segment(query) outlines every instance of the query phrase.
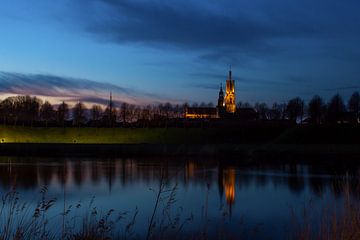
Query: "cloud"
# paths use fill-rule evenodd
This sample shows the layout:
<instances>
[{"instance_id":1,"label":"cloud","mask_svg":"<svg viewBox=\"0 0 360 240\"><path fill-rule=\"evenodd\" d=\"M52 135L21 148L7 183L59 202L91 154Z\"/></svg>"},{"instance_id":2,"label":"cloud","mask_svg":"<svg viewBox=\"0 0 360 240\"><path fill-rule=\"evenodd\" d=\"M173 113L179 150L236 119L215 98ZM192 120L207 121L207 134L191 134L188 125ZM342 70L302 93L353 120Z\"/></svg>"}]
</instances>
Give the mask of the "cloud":
<instances>
[{"instance_id":1,"label":"cloud","mask_svg":"<svg viewBox=\"0 0 360 240\"><path fill-rule=\"evenodd\" d=\"M358 42L360 38L360 16L356 11L360 6L359 1L350 0L345 3L334 0L322 0L314 1L310 0L294 1L272 0L237 1L235 0L217 1L170 0L166 1L158 0L73 0L71 6L77 26L94 38L101 42L155 48L170 51L188 51L195 55L201 61L224 64L232 63L244 66L253 59L274 60L269 58L275 56L293 58L296 54L312 59L320 54L330 57L339 57L336 51L340 52L340 57L347 59L354 58L354 50L358 49L356 43L345 44L348 50L344 53L344 42L354 41Z\"/></svg>"},{"instance_id":2,"label":"cloud","mask_svg":"<svg viewBox=\"0 0 360 240\"><path fill-rule=\"evenodd\" d=\"M224 81L222 80L226 79L227 75L226 74L222 74L207 72L193 72L195 73L191 73L187 74L191 77L198 78L212 79L213 80L215 79L219 81Z\"/></svg>"},{"instance_id":3,"label":"cloud","mask_svg":"<svg viewBox=\"0 0 360 240\"><path fill-rule=\"evenodd\" d=\"M78 0L82 10L80 14L84 30L101 40L120 44L129 43L138 43L158 47L170 46L184 49L208 51L201 57L205 59L224 58L224 53L232 59L231 55L237 54L244 55L260 52L273 51L274 46L270 43L271 39L317 36L321 31L310 22L304 21L299 14L291 17L281 6L284 4L277 3L280 8L274 13L266 12L267 5L259 3L257 7L259 16L255 16L255 12L243 10L243 6L235 1L229 1L218 6L211 7L210 3L205 2L187 1L180 3L176 1L153 1L125 0L121 1L109 0L94 0L90 1ZM279 18L276 13L285 15ZM232 9L228 10L231 5Z\"/></svg>"},{"instance_id":4,"label":"cloud","mask_svg":"<svg viewBox=\"0 0 360 240\"><path fill-rule=\"evenodd\" d=\"M333 91L348 90L358 90L360 89L360 85L355 85L351 86L346 86L331 88L321 89L324 91Z\"/></svg>"},{"instance_id":5,"label":"cloud","mask_svg":"<svg viewBox=\"0 0 360 240\"><path fill-rule=\"evenodd\" d=\"M213 90L218 90L220 89L220 85L214 84L201 83L197 84L192 84L191 87L200 88L200 89Z\"/></svg>"},{"instance_id":6,"label":"cloud","mask_svg":"<svg viewBox=\"0 0 360 240\"><path fill-rule=\"evenodd\" d=\"M0 96L4 97L14 95L35 95L55 103L63 101L73 102L82 101L89 104L99 104L106 105L108 102L110 90L113 94L115 103L126 102L133 104L145 104L169 101L171 102L176 101L171 99L164 99L157 95L139 91L133 89L121 87L113 84L97 82L85 79L79 79L67 77L61 77L52 75L40 74L28 74L5 72L0 71Z\"/></svg>"},{"instance_id":7,"label":"cloud","mask_svg":"<svg viewBox=\"0 0 360 240\"><path fill-rule=\"evenodd\" d=\"M219 89L222 82L224 88L225 82L228 77L227 74L220 74L208 72L196 72L188 74L190 77L195 78L202 79L206 79L210 81L208 82L213 82L211 83L200 83L190 84L191 88L192 87L207 89ZM246 77L235 76L233 72L232 78L236 81L236 85L269 85L275 85L280 86L289 85L292 83L285 81L279 81L267 79L252 78ZM217 80L218 84L217 84L212 83Z\"/></svg>"}]
</instances>

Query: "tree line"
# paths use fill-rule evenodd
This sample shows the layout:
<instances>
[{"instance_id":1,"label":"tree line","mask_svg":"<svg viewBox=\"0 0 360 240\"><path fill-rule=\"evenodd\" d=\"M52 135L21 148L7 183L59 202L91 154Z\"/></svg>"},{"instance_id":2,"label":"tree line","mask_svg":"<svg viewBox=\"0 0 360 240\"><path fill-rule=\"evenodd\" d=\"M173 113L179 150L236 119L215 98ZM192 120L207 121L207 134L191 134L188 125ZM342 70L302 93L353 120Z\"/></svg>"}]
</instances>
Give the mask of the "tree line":
<instances>
[{"instance_id":1,"label":"tree line","mask_svg":"<svg viewBox=\"0 0 360 240\"><path fill-rule=\"evenodd\" d=\"M105 107L96 104L87 109L83 102L77 102L74 106L70 107L67 103L63 102L57 105L53 105L47 101L44 102L37 97L25 96L13 96L5 99L0 102L0 113L2 124L6 125L23 126L70 126L114 127L121 125L125 126L131 124L137 126L146 126L150 121L166 122L170 119L178 119L183 118L185 109L190 105L186 103L181 105L168 103L155 105L139 106L126 103L121 103L118 107L111 104ZM291 98L287 103L273 103L271 107L264 103L257 103L253 104L239 102L237 105L238 109L245 108L250 108L256 110L259 120L284 120L310 123L315 124L356 121L359 119L360 101L360 96L358 92L354 92L346 103L338 93L327 103L320 96L316 95L306 104L300 97ZM213 103L194 103L190 107L214 107Z\"/></svg>"},{"instance_id":2,"label":"tree line","mask_svg":"<svg viewBox=\"0 0 360 240\"><path fill-rule=\"evenodd\" d=\"M169 103L154 105L141 106L125 103L121 103L119 107L116 107L111 104L105 107L95 104L88 109L83 102L79 102L70 107L65 101L57 105L53 105L48 101L43 102L42 100L34 96L15 96L7 98L0 102L0 120L4 125L23 126L59 126L63 127L68 126L82 126L105 127L114 127L120 124L125 125L137 122L141 122L145 123L154 120L160 120L174 118L182 118L185 105L173 105Z\"/></svg>"},{"instance_id":3,"label":"tree line","mask_svg":"<svg viewBox=\"0 0 360 240\"><path fill-rule=\"evenodd\" d=\"M340 94L337 94L332 97L329 102L325 102L321 96L317 95L313 96L310 101L306 104L304 100L299 97L292 98L286 103L275 103L270 107L265 103L255 103L253 107L248 103L239 102L236 107L240 108L245 107L250 108L254 108L258 115L259 119L266 120L285 120L296 121L302 123L319 124L328 123L351 122L358 122L359 118L360 104L360 97L359 92L355 91L351 96L345 104L345 102Z\"/></svg>"}]
</instances>

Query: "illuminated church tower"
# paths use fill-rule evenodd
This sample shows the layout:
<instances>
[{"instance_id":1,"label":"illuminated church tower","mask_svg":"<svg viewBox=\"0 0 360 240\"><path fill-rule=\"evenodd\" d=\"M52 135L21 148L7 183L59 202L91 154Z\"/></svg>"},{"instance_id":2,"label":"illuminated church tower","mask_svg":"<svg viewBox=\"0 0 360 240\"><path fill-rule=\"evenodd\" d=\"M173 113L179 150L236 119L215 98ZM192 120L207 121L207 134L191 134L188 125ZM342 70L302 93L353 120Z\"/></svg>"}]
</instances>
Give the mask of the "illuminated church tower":
<instances>
[{"instance_id":1,"label":"illuminated church tower","mask_svg":"<svg viewBox=\"0 0 360 240\"><path fill-rule=\"evenodd\" d=\"M232 73L230 68L228 78L226 81L226 89L225 104L226 112L231 113L235 113L236 109L235 92L235 82L232 78Z\"/></svg>"},{"instance_id":2,"label":"illuminated church tower","mask_svg":"<svg viewBox=\"0 0 360 240\"><path fill-rule=\"evenodd\" d=\"M218 108L223 108L225 104L224 103L224 94L222 89L222 85L221 84L220 88L218 100Z\"/></svg>"}]
</instances>

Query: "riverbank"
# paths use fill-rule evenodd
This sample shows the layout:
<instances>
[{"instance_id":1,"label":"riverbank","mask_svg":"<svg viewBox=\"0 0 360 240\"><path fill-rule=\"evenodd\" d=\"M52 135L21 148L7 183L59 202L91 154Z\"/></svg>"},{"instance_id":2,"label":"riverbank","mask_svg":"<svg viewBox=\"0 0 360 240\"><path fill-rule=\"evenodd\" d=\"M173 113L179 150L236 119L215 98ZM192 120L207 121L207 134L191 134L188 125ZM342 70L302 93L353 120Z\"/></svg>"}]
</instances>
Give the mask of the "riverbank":
<instances>
[{"instance_id":1,"label":"riverbank","mask_svg":"<svg viewBox=\"0 0 360 240\"><path fill-rule=\"evenodd\" d=\"M340 160L343 162L356 162L360 157L360 150L359 145L355 144L68 144L34 143L8 143L4 144L0 144L0 155L5 156L60 156L64 157L77 156L106 156L117 157L152 156L165 156L169 157L178 156L211 157L221 157L233 161L249 162L258 161L292 161L311 162L315 161L320 162L328 162Z\"/></svg>"},{"instance_id":2,"label":"riverbank","mask_svg":"<svg viewBox=\"0 0 360 240\"><path fill-rule=\"evenodd\" d=\"M318 127L304 126L288 128L259 125L251 125L238 128L44 128L14 127L4 126L0 127L0 155L47 156L193 156L228 157L232 159L254 160L259 161L273 159L308 159L313 158L317 160L322 159L332 159L355 160L360 158L360 126L341 125L337 126L322 126Z\"/></svg>"},{"instance_id":3,"label":"riverbank","mask_svg":"<svg viewBox=\"0 0 360 240\"><path fill-rule=\"evenodd\" d=\"M360 144L360 124L356 125L308 126L295 126L291 127L282 125L274 125L262 123L250 123L239 125L235 127L211 128L93 128L87 127L75 128L55 128L0 126L0 143L22 143L55 144L181 144L266 144L270 143L283 144Z\"/></svg>"}]
</instances>

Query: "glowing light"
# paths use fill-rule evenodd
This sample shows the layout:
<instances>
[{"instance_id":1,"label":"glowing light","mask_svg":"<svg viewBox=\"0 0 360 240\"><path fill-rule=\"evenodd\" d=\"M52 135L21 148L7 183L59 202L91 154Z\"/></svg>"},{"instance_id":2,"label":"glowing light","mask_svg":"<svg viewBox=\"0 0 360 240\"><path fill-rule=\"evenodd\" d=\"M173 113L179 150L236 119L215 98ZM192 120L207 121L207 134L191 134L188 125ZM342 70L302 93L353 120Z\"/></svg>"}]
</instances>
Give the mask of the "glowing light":
<instances>
[{"instance_id":1,"label":"glowing light","mask_svg":"<svg viewBox=\"0 0 360 240\"><path fill-rule=\"evenodd\" d=\"M235 169L231 168L232 169L225 170L224 173L223 180L223 184L225 191L226 202L231 206L234 203L235 199Z\"/></svg>"}]
</instances>

